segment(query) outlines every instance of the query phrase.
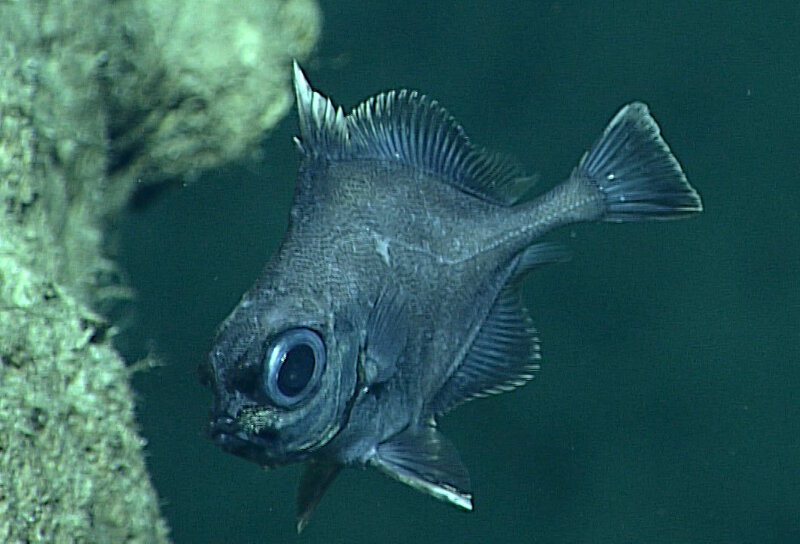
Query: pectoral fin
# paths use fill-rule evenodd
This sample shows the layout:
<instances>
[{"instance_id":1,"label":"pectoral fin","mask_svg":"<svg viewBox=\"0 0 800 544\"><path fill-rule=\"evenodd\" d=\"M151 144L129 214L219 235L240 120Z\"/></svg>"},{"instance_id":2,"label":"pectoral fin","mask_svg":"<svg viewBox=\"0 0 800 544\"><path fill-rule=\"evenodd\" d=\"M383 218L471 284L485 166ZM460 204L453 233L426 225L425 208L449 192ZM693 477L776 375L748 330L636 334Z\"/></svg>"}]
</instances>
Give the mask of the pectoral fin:
<instances>
[{"instance_id":1,"label":"pectoral fin","mask_svg":"<svg viewBox=\"0 0 800 544\"><path fill-rule=\"evenodd\" d=\"M378 297L371 311L366 325L365 356L361 364L361 369L364 382L369 385L385 382L395 373L397 363L405 347L408 333L407 296L398 286L391 285L386 287Z\"/></svg>"},{"instance_id":2,"label":"pectoral fin","mask_svg":"<svg viewBox=\"0 0 800 544\"><path fill-rule=\"evenodd\" d=\"M373 458L370 463L389 476L416 489L467 510L472 510L472 498L468 473L461 462L457 450L449 440L432 426L425 426L406 430L389 440L379 445Z\"/></svg>"},{"instance_id":3,"label":"pectoral fin","mask_svg":"<svg viewBox=\"0 0 800 544\"><path fill-rule=\"evenodd\" d=\"M296 515L297 521L296 528L298 535L308 522L312 512L323 496L325 492L342 468L342 465L312 461L304 466L297 492Z\"/></svg>"},{"instance_id":4,"label":"pectoral fin","mask_svg":"<svg viewBox=\"0 0 800 544\"><path fill-rule=\"evenodd\" d=\"M537 334L527 310L523 304L519 287L521 279L533 269L548 263L563 261L569 254L560 246L549 243L540 243L527 248L514 260L509 269L506 284L500 291L463 361L433 399L430 406L432 413L441 414L470 399L508 391L522 385L532 378L539 367L539 344Z\"/></svg>"}]
</instances>

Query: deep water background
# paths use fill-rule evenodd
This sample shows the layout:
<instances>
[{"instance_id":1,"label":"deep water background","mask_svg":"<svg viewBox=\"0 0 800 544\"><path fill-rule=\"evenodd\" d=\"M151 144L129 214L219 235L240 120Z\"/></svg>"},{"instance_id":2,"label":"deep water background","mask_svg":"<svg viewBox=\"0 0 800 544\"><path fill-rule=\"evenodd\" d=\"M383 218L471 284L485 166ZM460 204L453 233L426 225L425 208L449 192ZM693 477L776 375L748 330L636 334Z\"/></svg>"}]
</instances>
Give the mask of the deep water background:
<instances>
[{"instance_id":1,"label":"deep water background","mask_svg":"<svg viewBox=\"0 0 800 544\"><path fill-rule=\"evenodd\" d=\"M646 101L707 207L703 215L684 222L577 226L548 237L568 244L575 253L572 262L536 271L524 288L543 341L543 370L535 382L513 393L471 403L442 419L442 427L460 449L472 476L476 511L467 515L370 471L346 471L333 485L301 538L294 534L295 467L268 472L216 449L201 433L211 398L196 380L195 369L217 324L226 316L278 243L284 229L297 159L291 140L297 129L294 113L264 140L262 157L207 174L191 187L170 191L146 209L130 213L117 228L120 258L139 297L120 345L132 359L153 349L167 365L134 378L150 470L177 543L383 542L671 542L800 543L800 226L800 153L800 3L618 2L601 9L589 2L366 2L350 0L323 2L325 32L315 57L304 64L313 85L348 109L375 92L405 85L438 97L477 142L517 156L531 172L541 173L543 190L564 178L621 104L637 98Z\"/></svg>"}]
</instances>

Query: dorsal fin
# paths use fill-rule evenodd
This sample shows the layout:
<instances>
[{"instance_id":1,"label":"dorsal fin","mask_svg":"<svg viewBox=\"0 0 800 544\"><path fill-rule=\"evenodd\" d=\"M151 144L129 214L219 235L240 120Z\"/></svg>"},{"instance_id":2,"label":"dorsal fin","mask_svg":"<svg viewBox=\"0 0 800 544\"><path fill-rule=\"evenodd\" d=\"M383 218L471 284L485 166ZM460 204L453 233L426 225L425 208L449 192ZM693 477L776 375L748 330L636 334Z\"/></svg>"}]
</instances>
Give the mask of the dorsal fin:
<instances>
[{"instance_id":1,"label":"dorsal fin","mask_svg":"<svg viewBox=\"0 0 800 544\"><path fill-rule=\"evenodd\" d=\"M300 128L300 138L294 139L303 153L315 155L321 153L330 158L341 158L347 153L348 145L348 135L344 112L341 107L337 107L327 98L312 89L298 64L295 60L293 64L294 74L294 84Z\"/></svg>"},{"instance_id":2,"label":"dorsal fin","mask_svg":"<svg viewBox=\"0 0 800 544\"><path fill-rule=\"evenodd\" d=\"M506 205L514 204L530 191L533 178L525 176L518 164L498 154L489 152L472 144L459 123L436 101L415 91L402 90L385 92L368 99L346 115L328 99L311 88L299 66L295 63L295 86L300 122L301 136L297 143L304 154L335 160L376 160L398 162L441 179L465 192L497 204Z\"/></svg>"},{"instance_id":3,"label":"dorsal fin","mask_svg":"<svg viewBox=\"0 0 800 544\"><path fill-rule=\"evenodd\" d=\"M510 391L531 379L539 368L540 350L535 328L522 301L519 287L521 278L531 270L543 264L562 261L568 257L566 250L556 244L544 243L532 246L522 252L511 266L509 278L499 293L462 363L434 397L430 407L431 412L441 414L470 399Z\"/></svg>"}]
</instances>

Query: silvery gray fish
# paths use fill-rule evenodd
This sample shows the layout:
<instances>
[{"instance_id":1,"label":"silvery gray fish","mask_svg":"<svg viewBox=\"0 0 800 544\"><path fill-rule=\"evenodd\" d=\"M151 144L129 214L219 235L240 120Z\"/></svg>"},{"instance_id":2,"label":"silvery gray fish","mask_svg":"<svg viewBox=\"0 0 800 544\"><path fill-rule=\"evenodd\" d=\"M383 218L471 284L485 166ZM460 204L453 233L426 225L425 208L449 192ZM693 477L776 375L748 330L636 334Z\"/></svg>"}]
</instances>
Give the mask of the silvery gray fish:
<instances>
[{"instance_id":1,"label":"silvery gray fish","mask_svg":"<svg viewBox=\"0 0 800 544\"><path fill-rule=\"evenodd\" d=\"M587 221L617 222L680 218L701 211L702 206L645 105L637 102L622 107L565 182L537 197L530 196L532 182L514 163L474 145L460 126L436 101L410 90L392 91L371 97L348 114L313 89L296 63L293 76L301 132L296 142L301 158L287 232L276 254L219 329L200 374L214 395L208 431L217 446L265 467L304 462L297 500L297 530L301 530L325 491L343 467L372 466L403 483L467 510L473 508L469 477L453 444L437 429L437 418L467 400L511 390L529 381L539 367L540 352L537 336L519 292L520 281L534 268L566 258L563 248L536 240L557 227Z\"/></svg>"}]
</instances>

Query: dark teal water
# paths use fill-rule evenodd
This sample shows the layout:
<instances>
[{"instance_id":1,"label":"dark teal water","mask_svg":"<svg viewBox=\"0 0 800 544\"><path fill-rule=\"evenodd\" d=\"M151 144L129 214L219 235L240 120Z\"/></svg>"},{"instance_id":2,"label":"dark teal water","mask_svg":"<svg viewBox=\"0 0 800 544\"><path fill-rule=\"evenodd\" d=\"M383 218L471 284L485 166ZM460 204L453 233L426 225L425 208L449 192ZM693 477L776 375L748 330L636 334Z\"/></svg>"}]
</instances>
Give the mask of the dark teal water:
<instances>
[{"instance_id":1,"label":"dark teal water","mask_svg":"<svg viewBox=\"0 0 800 544\"><path fill-rule=\"evenodd\" d=\"M634 99L646 100L707 207L703 215L688 221L664 224L584 225L551 236L574 249L574 261L538 271L526 282L526 294L544 343L543 371L535 382L513 393L468 404L442 420L442 427L459 447L472 476L476 512L465 514L368 471L346 471L333 486L300 539L293 532L295 467L267 472L215 449L201 434L210 398L196 380L195 369L214 330L255 277L283 233L297 158L290 140L297 127L291 115L265 141L263 159L206 174L197 184L168 194L145 211L127 216L120 228L121 258L139 295L134 324L124 339L130 354L154 348L168 364L135 380L151 472L176 542L649 542L800 543L800 227L800 3L620 2L600 10L589 2L322 2L326 24L317 55L305 64L312 84L348 108L375 92L398 86L416 87L438 98L461 121L474 140L516 156L548 186L564 178L619 105Z\"/></svg>"}]
</instances>

